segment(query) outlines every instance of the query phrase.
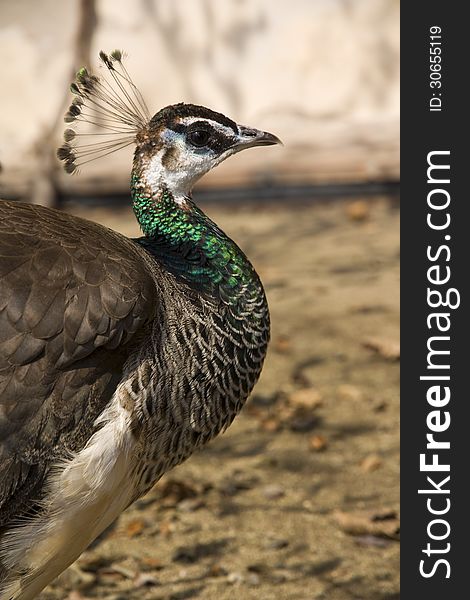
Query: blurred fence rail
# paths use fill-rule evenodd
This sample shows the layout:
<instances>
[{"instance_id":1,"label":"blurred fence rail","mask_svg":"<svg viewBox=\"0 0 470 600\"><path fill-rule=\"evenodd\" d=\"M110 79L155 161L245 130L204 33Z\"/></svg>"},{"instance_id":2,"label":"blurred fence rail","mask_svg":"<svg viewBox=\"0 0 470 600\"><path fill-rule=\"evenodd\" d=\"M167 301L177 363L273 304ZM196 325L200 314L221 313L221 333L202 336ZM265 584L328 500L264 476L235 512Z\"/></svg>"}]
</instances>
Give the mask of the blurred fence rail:
<instances>
[{"instance_id":1,"label":"blurred fence rail","mask_svg":"<svg viewBox=\"0 0 470 600\"><path fill-rule=\"evenodd\" d=\"M243 153L203 178L205 187L255 186L260 184L301 185L349 182L390 181L399 179L399 0L205 0L18 0L1 0L0 11L1 94L0 99L0 194L49 204L57 194L126 191L132 151L128 149L87 166L79 177L63 176L54 154L64 128L62 117L70 100L69 84L77 68L85 64L97 69L97 51L123 48L128 54L127 66L153 113L166 104L183 101L207 105L240 122L277 133L286 147Z\"/></svg>"}]
</instances>

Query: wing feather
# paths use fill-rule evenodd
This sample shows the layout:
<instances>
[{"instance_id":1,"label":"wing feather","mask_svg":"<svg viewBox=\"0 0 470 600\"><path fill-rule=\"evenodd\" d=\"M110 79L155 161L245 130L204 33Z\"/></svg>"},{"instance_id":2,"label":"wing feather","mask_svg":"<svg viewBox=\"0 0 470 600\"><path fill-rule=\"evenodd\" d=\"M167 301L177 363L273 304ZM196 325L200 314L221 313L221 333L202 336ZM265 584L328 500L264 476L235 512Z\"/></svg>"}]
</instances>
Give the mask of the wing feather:
<instances>
[{"instance_id":1,"label":"wing feather","mask_svg":"<svg viewBox=\"0 0 470 600\"><path fill-rule=\"evenodd\" d=\"M157 308L155 282L143 250L132 241L99 225L44 207L0 201L0 527L20 511L27 511L39 498L42 484L52 463L83 447L93 432L94 422L111 397L119 381L124 363L137 340L137 334L154 318Z\"/></svg>"}]
</instances>

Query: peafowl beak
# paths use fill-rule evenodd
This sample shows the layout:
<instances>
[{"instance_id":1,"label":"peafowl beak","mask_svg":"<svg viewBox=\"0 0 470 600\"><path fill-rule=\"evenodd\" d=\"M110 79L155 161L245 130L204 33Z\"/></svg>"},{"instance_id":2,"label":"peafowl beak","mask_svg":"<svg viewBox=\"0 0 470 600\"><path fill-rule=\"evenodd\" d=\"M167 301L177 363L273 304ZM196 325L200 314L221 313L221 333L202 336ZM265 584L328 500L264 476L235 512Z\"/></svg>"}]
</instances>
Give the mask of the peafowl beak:
<instances>
[{"instance_id":1,"label":"peafowl beak","mask_svg":"<svg viewBox=\"0 0 470 600\"><path fill-rule=\"evenodd\" d=\"M239 125L239 134L232 148L236 151L238 151L257 146L265 146L278 144L283 145L282 141L276 136L268 132L263 131Z\"/></svg>"}]
</instances>

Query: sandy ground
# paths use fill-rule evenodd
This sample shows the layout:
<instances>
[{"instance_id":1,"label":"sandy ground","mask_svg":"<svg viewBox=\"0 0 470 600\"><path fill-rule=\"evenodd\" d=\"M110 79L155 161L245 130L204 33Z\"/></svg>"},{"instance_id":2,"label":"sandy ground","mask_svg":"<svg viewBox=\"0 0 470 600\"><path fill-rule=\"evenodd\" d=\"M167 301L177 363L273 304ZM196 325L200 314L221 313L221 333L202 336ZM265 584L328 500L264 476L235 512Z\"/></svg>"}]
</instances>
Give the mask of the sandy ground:
<instances>
[{"instance_id":1,"label":"sandy ground","mask_svg":"<svg viewBox=\"0 0 470 600\"><path fill-rule=\"evenodd\" d=\"M372 200L262 206L206 206L206 211L235 239L253 261L265 285L272 313L272 342L262 377L245 409L228 431L168 475L145 497L132 506L102 538L40 596L42 600L97 598L111 600L141 599L268 600L395 600L399 598L398 487L399 464L398 413L399 352L398 339L399 258L398 209L391 199L379 198ZM74 207L72 211L131 235L139 235L132 216L128 210L82 209Z\"/></svg>"}]
</instances>

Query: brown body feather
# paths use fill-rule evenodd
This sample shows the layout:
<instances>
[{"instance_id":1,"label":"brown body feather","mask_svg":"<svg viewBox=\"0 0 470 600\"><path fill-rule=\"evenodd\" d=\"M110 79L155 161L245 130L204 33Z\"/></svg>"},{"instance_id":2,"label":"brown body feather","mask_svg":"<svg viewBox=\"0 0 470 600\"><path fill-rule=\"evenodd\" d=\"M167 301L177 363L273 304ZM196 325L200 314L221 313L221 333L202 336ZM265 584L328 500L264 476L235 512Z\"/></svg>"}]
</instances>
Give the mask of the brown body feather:
<instances>
[{"instance_id":1,"label":"brown body feather","mask_svg":"<svg viewBox=\"0 0 470 600\"><path fill-rule=\"evenodd\" d=\"M52 463L82 449L94 431L93 423L110 399L121 376L124 363L156 311L156 292L145 253L137 244L115 232L93 223L44 207L0 201L0 531L13 515L18 519L41 498L42 486Z\"/></svg>"}]
</instances>

